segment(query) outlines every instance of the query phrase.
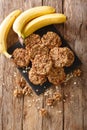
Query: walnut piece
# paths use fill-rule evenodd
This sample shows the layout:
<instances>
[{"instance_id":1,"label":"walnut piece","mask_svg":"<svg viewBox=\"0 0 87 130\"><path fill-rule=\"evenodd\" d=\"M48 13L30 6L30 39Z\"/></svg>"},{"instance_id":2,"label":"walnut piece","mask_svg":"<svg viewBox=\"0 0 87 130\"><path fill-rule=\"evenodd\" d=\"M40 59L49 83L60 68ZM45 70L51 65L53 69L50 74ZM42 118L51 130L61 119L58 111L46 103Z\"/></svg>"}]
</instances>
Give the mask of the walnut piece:
<instances>
[{"instance_id":1,"label":"walnut piece","mask_svg":"<svg viewBox=\"0 0 87 130\"><path fill-rule=\"evenodd\" d=\"M54 98L48 98L46 101L47 105L50 106L54 105L54 101L55 102Z\"/></svg>"},{"instance_id":2,"label":"walnut piece","mask_svg":"<svg viewBox=\"0 0 87 130\"><path fill-rule=\"evenodd\" d=\"M54 100L59 101L61 101L62 97L61 93L57 92L56 91L53 95Z\"/></svg>"},{"instance_id":3,"label":"walnut piece","mask_svg":"<svg viewBox=\"0 0 87 130\"><path fill-rule=\"evenodd\" d=\"M39 111L42 116L47 116L47 110L45 108L41 108Z\"/></svg>"},{"instance_id":4,"label":"walnut piece","mask_svg":"<svg viewBox=\"0 0 87 130\"><path fill-rule=\"evenodd\" d=\"M15 96L13 97L18 97L18 98L23 96L23 93L21 89L15 89L13 95Z\"/></svg>"},{"instance_id":5,"label":"walnut piece","mask_svg":"<svg viewBox=\"0 0 87 130\"><path fill-rule=\"evenodd\" d=\"M74 70L73 74L76 78L77 75L77 77L81 76L81 72L82 73L80 69L75 69L77 70Z\"/></svg>"},{"instance_id":6,"label":"walnut piece","mask_svg":"<svg viewBox=\"0 0 87 130\"><path fill-rule=\"evenodd\" d=\"M23 91L23 95L27 95L30 96L32 92L32 90L27 84L22 91Z\"/></svg>"}]
</instances>

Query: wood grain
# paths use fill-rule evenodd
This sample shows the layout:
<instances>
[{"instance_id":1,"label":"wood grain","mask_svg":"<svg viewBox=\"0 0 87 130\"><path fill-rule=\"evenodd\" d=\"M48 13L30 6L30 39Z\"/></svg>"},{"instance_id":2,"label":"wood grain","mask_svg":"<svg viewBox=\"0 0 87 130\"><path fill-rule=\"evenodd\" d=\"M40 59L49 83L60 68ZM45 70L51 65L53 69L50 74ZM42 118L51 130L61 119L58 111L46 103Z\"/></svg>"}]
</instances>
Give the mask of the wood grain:
<instances>
[{"instance_id":1,"label":"wood grain","mask_svg":"<svg viewBox=\"0 0 87 130\"><path fill-rule=\"evenodd\" d=\"M37 106L36 102L38 98L39 97L34 94L33 95L33 96L28 97L30 96L25 96L24 99L23 115L23 129L28 130L42 130L42 116L40 116L39 112L38 107L42 108L43 100L43 96L40 96L39 99L41 101L37 101L39 102ZM34 1L28 0L30 1L25 1L24 5L25 3L24 10L25 10L29 8L31 8L37 6L41 6L42 4L42 0L37 0L39 1L35 0Z\"/></svg>"},{"instance_id":2,"label":"wood grain","mask_svg":"<svg viewBox=\"0 0 87 130\"><path fill-rule=\"evenodd\" d=\"M2 124L0 126L3 130L22 130L22 121L23 123L22 116L23 100L22 98L18 101L13 98L13 94L14 88L16 85L16 83L12 81L14 81L14 73L18 73L15 67L11 61L7 59L3 56L2 56L1 60L0 60L2 64L1 63L2 68L0 70L2 72L3 82L4 83L0 82L3 85L2 90L3 95L2 96L2 108L1 115L2 115L1 117L0 115ZM2 15L1 15L3 19L12 11L18 8L22 7L22 5L21 1L17 0L14 2L11 0L7 1L0 1L1 2L0 7L1 5L1 9ZM14 34L12 30L9 34L8 44L11 45L13 40L14 42L16 38L17 40L17 35ZM1 90L0 92L1 94Z\"/></svg>"},{"instance_id":3,"label":"wood grain","mask_svg":"<svg viewBox=\"0 0 87 130\"><path fill-rule=\"evenodd\" d=\"M48 107L46 104L46 102L47 98L52 97L53 91L56 91L56 88L52 88L54 89L50 90L51 92L49 93L52 93L48 95L50 96L44 97L44 103L43 107L47 110L49 115L48 118L43 118L43 130L59 130L57 129L62 130L63 128L63 102L62 101L57 103L54 107L53 105L53 108ZM62 13L62 1L60 0L54 0L56 1L52 0L43 0L43 5L49 5L55 7L56 11L57 12ZM62 26L61 28L60 26L59 31L61 31L62 33L63 29ZM62 93L62 89L60 85L59 91ZM57 26L56 26L57 28L59 27Z\"/></svg>"},{"instance_id":4,"label":"wood grain","mask_svg":"<svg viewBox=\"0 0 87 130\"><path fill-rule=\"evenodd\" d=\"M87 89L87 43L87 1L85 0L77 0L79 1L73 0L20 0L8 0L10 1L4 0L0 0L0 24L4 18L12 11L19 8L23 10L29 9L29 8L41 5L48 5L52 6L56 8L56 12L64 13L67 17L67 22L63 25L56 25L56 27L68 42L71 47L75 52L80 59L81 59L82 63L81 67L82 73L81 77L71 79L66 85L62 85L61 87L58 87L48 90L48 96L47 96L43 94L39 97L34 94L34 92L32 96L27 96L20 98L16 98L13 96L13 92L16 85L15 78L15 74L20 75L13 63L2 55L0 55L0 73L1 71L0 78L0 130L86 130L87 128L87 93L86 95ZM65 99L66 96L66 100L59 102L55 105L52 107L47 106L46 103L47 98L52 96L54 91L60 91ZM14 43L18 40L17 35L11 30L9 34L8 42L9 46ZM46 117L42 117L39 113L39 109L42 109L40 108L44 108L48 111L48 116Z\"/></svg>"},{"instance_id":5,"label":"wood grain","mask_svg":"<svg viewBox=\"0 0 87 130\"><path fill-rule=\"evenodd\" d=\"M77 1L68 0L64 2L64 12L67 17L67 21L64 26L64 36L66 40L67 40L71 47L80 59L81 59L82 63L81 67L84 68L85 64L87 67L87 61L86 63L87 57L86 59L87 53L87 45L86 43L87 39L86 26L87 16L86 18L87 12L87 7L86 9L87 3L86 1L79 0ZM69 84L64 87L64 93L65 95L68 94L70 98L69 98L67 102L64 103L64 130L70 130L68 129L75 130L85 130L87 129L86 125L84 129L84 125L83 122L86 121L82 119L84 118L83 115L84 111L83 110L83 100L84 90L86 91L87 88L83 86L87 86L85 85L87 84L83 85L85 83L82 78L82 77L85 78L83 74L81 78L73 78L73 80L69 82ZM86 72L87 70L87 69L85 70ZM87 112L86 110L85 113Z\"/></svg>"}]
</instances>

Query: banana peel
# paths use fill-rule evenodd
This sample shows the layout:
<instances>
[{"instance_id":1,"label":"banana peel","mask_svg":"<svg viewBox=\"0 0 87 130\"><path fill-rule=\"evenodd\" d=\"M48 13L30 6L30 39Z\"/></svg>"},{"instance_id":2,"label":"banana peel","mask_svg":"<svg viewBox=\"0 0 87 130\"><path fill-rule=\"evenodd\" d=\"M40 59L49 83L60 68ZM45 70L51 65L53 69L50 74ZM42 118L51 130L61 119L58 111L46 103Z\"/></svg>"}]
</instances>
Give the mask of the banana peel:
<instances>
[{"instance_id":1,"label":"banana peel","mask_svg":"<svg viewBox=\"0 0 87 130\"><path fill-rule=\"evenodd\" d=\"M34 7L27 10L22 13L21 14L15 21L13 25L13 29L15 33L16 32L17 33L19 38L21 38L22 33L21 35L21 33L25 25L33 19L40 16L47 14L54 13L55 12L55 8L54 8L50 6L36 6L38 7Z\"/></svg>"},{"instance_id":2,"label":"banana peel","mask_svg":"<svg viewBox=\"0 0 87 130\"><path fill-rule=\"evenodd\" d=\"M33 20L26 25L22 33L22 38L24 39L37 30L45 26L53 24L57 24L64 23L66 20L66 16L63 14L57 13L53 13L55 14L49 14L38 17Z\"/></svg>"},{"instance_id":3,"label":"banana peel","mask_svg":"<svg viewBox=\"0 0 87 130\"><path fill-rule=\"evenodd\" d=\"M16 11L11 12L3 21L0 26L0 53L4 54L7 58L10 58L11 56L12 55L8 54L7 49L7 37L10 30L13 24L13 23L17 17L21 14L21 10L14 10Z\"/></svg>"}]
</instances>

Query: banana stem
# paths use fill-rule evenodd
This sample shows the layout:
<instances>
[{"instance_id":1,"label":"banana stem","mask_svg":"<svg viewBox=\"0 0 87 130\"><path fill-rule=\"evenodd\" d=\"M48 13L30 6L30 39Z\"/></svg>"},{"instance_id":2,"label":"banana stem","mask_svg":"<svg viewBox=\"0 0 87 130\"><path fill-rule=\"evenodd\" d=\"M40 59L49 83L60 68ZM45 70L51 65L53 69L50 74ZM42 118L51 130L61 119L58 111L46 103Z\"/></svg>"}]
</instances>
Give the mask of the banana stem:
<instances>
[{"instance_id":1,"label":"banana stem","mask_svg":"<svg viewBox=\"0 0 87 130\"><path fill-rule=\"evenodd\" d=\"M13 55L11 55L7 52L3 52L3 53L6 57L10 59L12 56Z\"/></svg>"},{"instance_id":2,"label":"banana stem","mask_svg":"<svg viewBox=\"0 0 87 130\"><path fill-rule=\"evenodd\" d=\"M19 41L22 46L23 46L24 43L24 39L21 37L19 37Z\"/></svg>"}]
</instances>

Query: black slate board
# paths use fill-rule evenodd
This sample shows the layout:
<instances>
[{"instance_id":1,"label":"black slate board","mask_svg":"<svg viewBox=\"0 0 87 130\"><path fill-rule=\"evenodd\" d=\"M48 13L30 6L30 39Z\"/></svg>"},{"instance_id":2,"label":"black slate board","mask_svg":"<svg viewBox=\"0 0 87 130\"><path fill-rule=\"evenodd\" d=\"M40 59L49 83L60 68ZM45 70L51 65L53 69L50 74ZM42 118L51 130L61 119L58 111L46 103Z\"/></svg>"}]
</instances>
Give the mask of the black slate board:
<instances>
[{"instance_id":1,"label":"black slate board","mask_svg":"<svg viewBox=\"0 0 87 130\"><path fill-rule=\"evenodd\" d=\"M31 83L28 77L28 72L31 66L30 65L28 69L26 72L26 68L18 68L18 69L22 75L25 79L35 92L37 95L41 94L42 93L48 88L52 86L52 84L47 81L42 85L41 86L39 85L35 85ZM42 35L49 31L51 31L55 32L61 37L62 43L62 47L66 46L67 47L71 49L67 42L66 41L60 34L57 29L53 26L55 25L51 25L44 27L35 32L35 33L41 35L39 36L44 36ZM63 68L65 69L65 73L67 74L71 72L78 67L81 63L81 62L74 52L73 52L75 56L75 60L72 66ZM9 54L12 54L15 49L18 48L23 48L23 46L18 42L16 43L9 48L8 50Z\"/></svg>"}]
</instances>

